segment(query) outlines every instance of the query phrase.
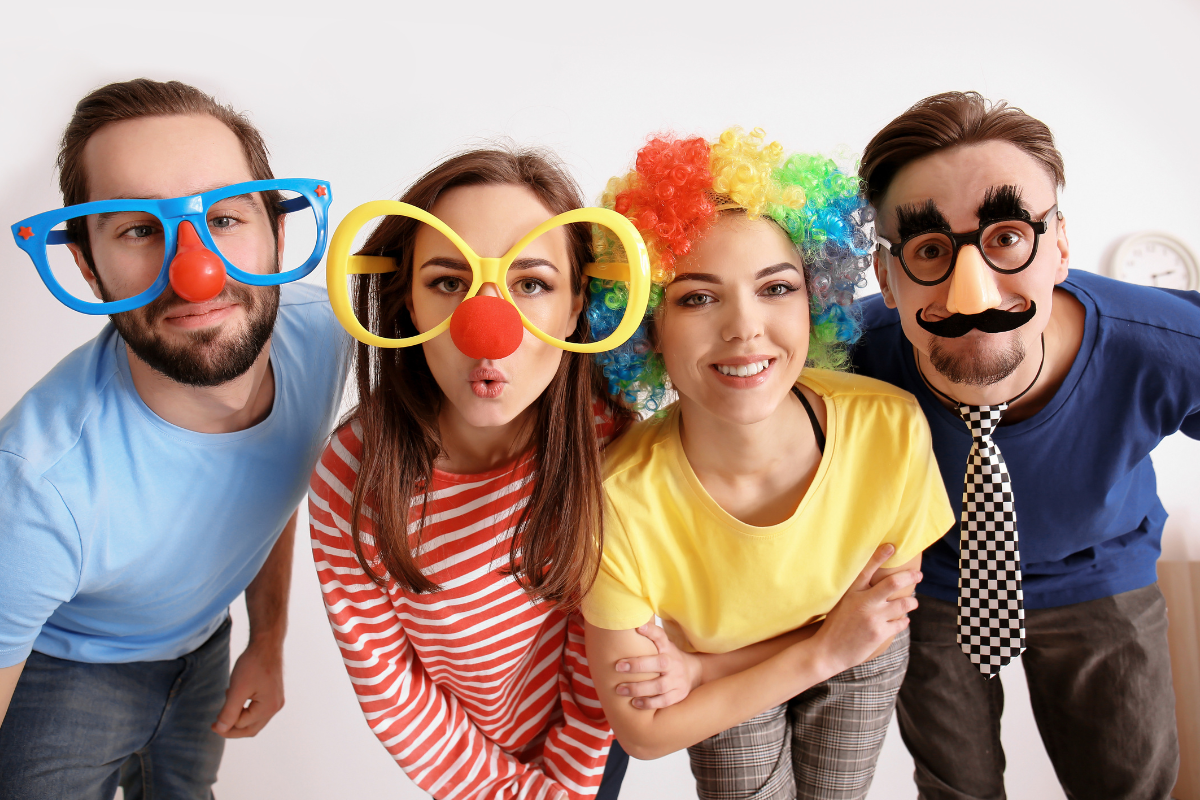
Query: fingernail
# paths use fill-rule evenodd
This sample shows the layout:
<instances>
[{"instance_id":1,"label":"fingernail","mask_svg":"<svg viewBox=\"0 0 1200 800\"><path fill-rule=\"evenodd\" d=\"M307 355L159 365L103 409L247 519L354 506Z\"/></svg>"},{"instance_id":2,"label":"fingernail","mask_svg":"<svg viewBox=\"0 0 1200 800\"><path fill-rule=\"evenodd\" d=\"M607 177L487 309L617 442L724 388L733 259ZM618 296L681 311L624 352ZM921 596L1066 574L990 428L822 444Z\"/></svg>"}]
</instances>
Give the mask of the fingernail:
<instances>
[{"instance_id":1,"label":"fingernail","mask_svg":"<svg viewBox=\"0 0 1200 800\"><path fill-rule=\"evenodd\" d=\"M640 709L644 707L644 701L640 698L634 698L631 702L634 707Z\"/></svg>"},{"instance_id":2,"label":"fingernail","mask_svg":"<svg viewBox=\"0 0 1200 800\"><path fill-rule=\"evenodd\" d=\"M619 661L616 665L616 672L630 672L630 666L628 662Z\"/></svg>"},{"instance_id":3,"label":"fingernail","mask_svg":"<svg viewBox=\"0 0 1200 800\"><path fill-rule=\"evenodd\" d=\"M228 731L229 725L219 722L213 726L215 731L218 733L223 733Z\"/></svg>"},{"instance_id":4,"label":"fingernail","mask_svg":"<svg viewBox=\"0 0 1200 800\"><path fill-rule=\"evenodd\" d=\"M617 686L615 691L617 695L625 696L629 695L629 688L625 685L622 684Z\"/></svg>"}]
</instances>

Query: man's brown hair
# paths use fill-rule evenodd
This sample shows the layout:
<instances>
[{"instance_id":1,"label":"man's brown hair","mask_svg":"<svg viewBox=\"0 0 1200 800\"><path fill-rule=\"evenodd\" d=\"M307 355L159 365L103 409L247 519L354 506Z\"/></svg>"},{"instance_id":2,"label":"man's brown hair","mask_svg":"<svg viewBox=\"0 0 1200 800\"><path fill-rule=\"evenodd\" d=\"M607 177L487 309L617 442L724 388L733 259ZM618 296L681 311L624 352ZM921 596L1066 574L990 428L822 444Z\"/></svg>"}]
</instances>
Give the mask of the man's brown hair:
<instances>
[{"instance_id":1,"label":"man's brown hair","mask_svg":"<svg viewBox=\"0 0 1200 800\"><path fill-rule=\"evenodd\" d=\"M942 150L991 141L1004 141L1016 146L1041 164L1058 187L1065 186L1064 164L1049 128L1042 122L1003 101L990 104L977 92L947 92L928 97L915 104L879 131L866 147L862 157L859 172L866 198L876 208L897 173L907 164Z\"/></svg>"},{"instance_id":2,"label":"man's brown hair","mask_svg":"<svg viewBox=\"0 0 1200 800\"><path fill-rule=\"evenodd\" d=\"M144 78L106 85L92 92L79 101L62 137L57 161L60 188L65 206L88 202L87 174L83 162L83 152L89 139L102 127L111 123L148 117L208 115L225 124L241 143L253 180L268 180L274 177L269 164L268 151L262 136L245 115L237 112L194 87L177 81L159 82ZM83 218L68 221L67 230L71 240L80 246L90 266L92 260ZM278 236L279 197L263 197L274 228Z\"/></svg>"}]
</instances>

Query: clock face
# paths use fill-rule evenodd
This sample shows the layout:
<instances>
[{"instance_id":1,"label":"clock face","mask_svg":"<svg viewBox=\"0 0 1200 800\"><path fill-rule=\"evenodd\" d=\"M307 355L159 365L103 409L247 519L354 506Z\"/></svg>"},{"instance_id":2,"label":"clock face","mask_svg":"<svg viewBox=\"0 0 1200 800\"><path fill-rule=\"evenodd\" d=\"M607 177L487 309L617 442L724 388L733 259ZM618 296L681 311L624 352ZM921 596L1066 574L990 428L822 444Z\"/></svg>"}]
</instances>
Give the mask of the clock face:
<instances>
[{"instance_id":1,"label":"clock face","mask_svg":"<svg viewBox=\"0 0 1200 800\"><path fill-rule=\"evenodd\" d=\"M1150 286L1183 290L1194 290L1200 287L1200 270L1195 257L1182 242L1166 234L1140 233L1129 237L1118 248L1110 265L1111 275L1120 280Z\"/></svg>"}]
</instances>

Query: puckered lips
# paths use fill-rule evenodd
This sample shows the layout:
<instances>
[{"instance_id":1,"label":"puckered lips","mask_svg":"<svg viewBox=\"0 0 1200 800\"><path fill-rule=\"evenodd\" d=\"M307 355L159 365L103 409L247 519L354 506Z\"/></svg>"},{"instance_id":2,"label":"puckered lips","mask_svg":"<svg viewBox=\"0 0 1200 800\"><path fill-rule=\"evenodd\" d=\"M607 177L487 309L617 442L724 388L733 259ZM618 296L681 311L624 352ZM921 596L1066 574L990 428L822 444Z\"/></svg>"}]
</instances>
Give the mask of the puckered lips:
<instances>
[{"instance_id":1,"label":"puckered lips","mask_svg":"<svg viewBox=\"0 0 1200 800\"><path fill-rule=\"evenodd\" d=\"M468 380L475 395L483 399L494 399L500 396L508 382L507 378L501 370L487 366L480 366L471 371Z\"/></svg>"},{"instance_id":2,"label":"puckered lips","mask_svg":"<svg viewBox=\"0 0 1200 800\"><path fill-rule=\"evenodd\" d=\"M214 326L226 320L234 312L238 303L225 299L216 299L202 303L186 303L174 307L163 316L162 320L173 327L184 330L194 330Z\"/></svg>"},{"instance_id":3,"label":"puckered lips","mask_svg":"<svg viewBox=\"0 0 1200 800\"><path fill-rule=\"evenodd\" d=\"M775 357L762 354L751 354L743 356L729 357L710 364L710 368L718 381L722 385L737 389L745 389L757 387L768 380L777 361Z\"/></svg>"}]
</instances>

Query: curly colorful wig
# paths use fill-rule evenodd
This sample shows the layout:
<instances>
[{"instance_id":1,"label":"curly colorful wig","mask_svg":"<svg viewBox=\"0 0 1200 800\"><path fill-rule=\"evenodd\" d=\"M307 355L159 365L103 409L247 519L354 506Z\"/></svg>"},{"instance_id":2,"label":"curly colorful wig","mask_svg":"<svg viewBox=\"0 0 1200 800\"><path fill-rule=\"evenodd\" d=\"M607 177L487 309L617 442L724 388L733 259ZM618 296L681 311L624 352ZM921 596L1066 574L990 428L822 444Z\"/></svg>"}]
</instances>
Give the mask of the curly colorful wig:
<instances>
[{"instance_id":1,"label":"curly colorful wig","mask_svg":"<svg viewBox=\"0 0 1200 800\"><path fill-rule=\"evenodd\" d=\"M740 209L749 217L766 216L784 228L802 256L811 306L810 342L807 365L842 370L848 363L848 350L861 334L852 295L863 286L873 244L866 226L873 220L873 212L860 195L858 178L840 170L831 159L811 154L786 154L779 142L766 143L764 131L730 128L712 143L700 138L654 137L638 152L634 171L609 181L600 203L628 217L643 235L649 251L654 282L647 321L661 306L662 289L673 279L676 259L686 255L723 210ZM651 347L645 321L633 338L619 349L596 355L613 393L640 411L657 411L664 403L668 380L662 359ZM594 335L602 338L617 327L627 302L625 284L592 278L588 311ZM596 229L595 248L597 261L625 261L619 242L602 229Z\"/></svg>"}]
</instances>

